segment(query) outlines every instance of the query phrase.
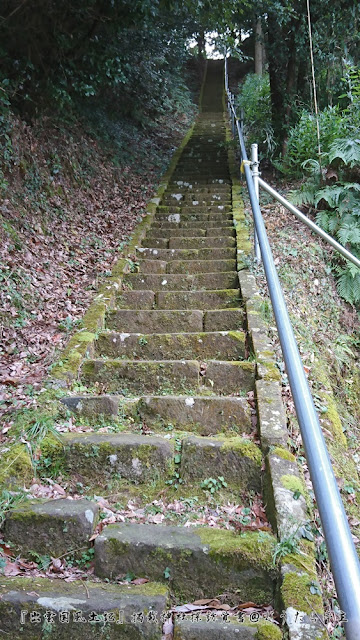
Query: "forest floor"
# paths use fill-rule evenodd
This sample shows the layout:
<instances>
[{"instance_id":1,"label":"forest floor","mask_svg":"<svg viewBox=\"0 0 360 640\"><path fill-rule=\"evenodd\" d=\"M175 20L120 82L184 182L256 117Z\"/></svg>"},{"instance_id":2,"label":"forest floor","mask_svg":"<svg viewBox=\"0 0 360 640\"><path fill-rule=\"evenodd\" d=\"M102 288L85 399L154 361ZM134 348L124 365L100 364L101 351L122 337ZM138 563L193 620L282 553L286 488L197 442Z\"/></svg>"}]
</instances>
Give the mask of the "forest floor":
<instances>
[{"instance_id":1,"label":"forest floor","mask_svg":"<svg viewBox=\"0 0 360 640\"><path fill-rule=\"evenodd\" d=\"M81 327L81 320L97 289L111 273L111 269L127 242L135 226L141 219L173 152L198 110L194 105L174 120L165 117L152 126L143 129L124 119L116 123L108 120L106 134L99 138L88 125L62 125L46 119L31 125L15 117L11 117L11 157L5 177L0 183L0 290L0 416L4 421L0 431L0 439L11 427L14 411L33 406L54 360L75 330Z\"/></svg>"}]
</instances>

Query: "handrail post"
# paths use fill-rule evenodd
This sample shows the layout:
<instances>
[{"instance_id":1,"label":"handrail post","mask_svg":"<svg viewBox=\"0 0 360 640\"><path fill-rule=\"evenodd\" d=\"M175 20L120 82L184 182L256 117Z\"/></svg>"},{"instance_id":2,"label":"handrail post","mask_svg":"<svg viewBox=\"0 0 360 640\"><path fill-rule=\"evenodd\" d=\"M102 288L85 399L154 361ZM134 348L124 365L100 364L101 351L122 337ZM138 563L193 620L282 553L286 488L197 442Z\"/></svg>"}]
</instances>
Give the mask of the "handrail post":
<instances>
[{"instance_id":1,"label":"handrail post","mask_svg":"<svg viewBox=\"0 0 360 640\"><path fill-rule=\"evenodd\" d=\"M251 144L251 166L254 185L256 197L259 203L259 174L258 147L256 143ZM260 264L261 262L261 252L257 234L255 224L254 225L254 242L255 258L257 263Z\"/></svg>"}]
</instances>

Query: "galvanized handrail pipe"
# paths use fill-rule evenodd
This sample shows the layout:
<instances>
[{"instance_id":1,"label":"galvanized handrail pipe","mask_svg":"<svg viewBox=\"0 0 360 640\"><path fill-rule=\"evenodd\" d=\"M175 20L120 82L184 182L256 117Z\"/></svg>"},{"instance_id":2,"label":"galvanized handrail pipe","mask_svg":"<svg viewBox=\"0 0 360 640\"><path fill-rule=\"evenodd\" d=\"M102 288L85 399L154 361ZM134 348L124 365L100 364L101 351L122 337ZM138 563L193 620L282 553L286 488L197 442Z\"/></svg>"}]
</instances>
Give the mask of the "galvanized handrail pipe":
<instances>
[{"instance_id":1,"label":"galvanized handrail pipe","mask_svg":"<svg viewBox=\"0 0 360 640\"><path fill-rule=\"evenodd\" d=\"M265 226L255 192L250 166L245 163L244 167L246 180L265 271L283 355L296 410L309 470L320 515L334 579L341 608L346 613L348 622L344 623L347 640L360 640L360 564L350 530L347 518L332 467L295 338L281 287L276 270ZM238 132L243 160L248 160L239 123L237 123Z\"/></svg>"},{"instance_id":2,"label":"galvanized handrail pipe","mask_svg":"<svg viewBox=\"0 0 360 640\"><path fill-rule=\"evenodd\" d=\"M348 620L344 623L347 640L360 640L360 564L330 460L295 338L277 273L255 189L241 129L238 119L236 119L241 155L253 213L255 226L261 250L265 271L283 355L287 371L303 442L307 461L321 520L340 605ZM228 66L225 62L225 74Z\"/></svg>"},{"instance_id":3,"label":"galvanized handrail pipe","mask_svg":"<svg viewBox=\"0 0 360 640\"><path fill-rule=\"evenodd\" d=\"M258 180L259 185L268 193L291 212L300 220L304 223L315 233L322 238L348 260L360 268L360 260L340 244L333 238L312 221L291 203L287 200L267 183L263 179L259 177Z\"/></svg>"}]
</instances>

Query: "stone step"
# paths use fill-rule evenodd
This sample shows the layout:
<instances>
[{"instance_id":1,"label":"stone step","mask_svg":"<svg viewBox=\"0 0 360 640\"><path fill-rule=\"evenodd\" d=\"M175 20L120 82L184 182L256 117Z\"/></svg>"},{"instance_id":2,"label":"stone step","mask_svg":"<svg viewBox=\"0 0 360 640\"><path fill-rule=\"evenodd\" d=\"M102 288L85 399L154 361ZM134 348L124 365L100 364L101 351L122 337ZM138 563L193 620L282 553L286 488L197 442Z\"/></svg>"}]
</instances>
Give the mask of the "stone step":
<instances>
[{"instance_id":1,"label":"stone step","mask_svg":"<svg viewBox=\"0 0 360 640\"><path fill-rule=\"evenodd\" d=\"M0 587L0 627L4 638L11 638L15 640L25 637L32 640L43 640L48 637L64 640L71 638L78 640L96 639L119 640L139 639L144 640L162 640L163 613L169 608L168 591L166 585L155 583L149 583L141 585L100 583L87 580L85 586L83 580L68 582L64 580L44 578L7 578L2 575Z\"/></svg>"},{"instance_id":2,"label":"stone step","mask_svg":"<svg viewBox=\"0 0 360 640\"><path fill-rule=\"evenodd\" d=\"M226 213L228 218L232 217L231 210L231 205L224 204L206 205L202 205L197 199L188 204L186 203L177 206L173 204L171 206L159 205L157 208L156 217L163 215L175 213L181 213L186 220L186 215L190 216L193 215L198 215L200 219L208 219L211 214L213 218L218 214L225 216Z\"/></svg>"},{"instance_id":3,"label":"stone step","mask_svg":"<svg viewBox=\"0 0 360 640\"><path fill-rule=\"evenodd\" d=\"M179 224L184 228L191 228L195 229L204 227L204 221L188 221L170 222L167 220L163 222L155 220L152 224L151 229L166 229L179 228ZM229 226L229 220L222 216L221 220L214 220L210 219L206 221L206 227L215 227L220 228Z\"/></svg>"},{"instance_id":4,"label":"stone step","mask_svg":"<svg viewBox=\"0 0 360 640\"><path fill-rule=\"evenodd\" d=\"M99 508L97 504L88 500L55 499L44 502L40 501L29 500L19 505L6 514L4 529L4 541L10 541L17 553L27 554L31 551L57 558L67 553L72 549L76 550L85 548L90 546L88 540L93 533L99 517Z\"/></svg>"},{"instance_id":5,"label":"stone step","mask_svg":"<svg viewBox=\"0 0 360 640\"><path fill-rule=\"evenodd\" d=\"M60 400L69 410L78 415L93 420L98 420L100 416L138 420L144 421L148 427L152 427L157 431L164 431L169 432L169 426L175 429L184 430L206 436L229 432L231 435L248 433L252 431L250 406L246 399L241 397L211 396L145 396L138 398L125 400L123 396L111 395L85 396L70 396L64 397Z\"/></svg>"},{"instance_id":6,"label":"stone step","mask_svg":"<svg viewBox=\"0 0 360 640\"><path fill-rule=\"evenodd\" d=\"M169 584L170 589L177 597L186 602L199 598L212 598L223 592L230 593L236 592L240 600L247 601L272 603L274 599L274 574L272 568L272 557L277 540L269 533L248 533L240 535L230 531L204 527L190 528L161 525L147 525L123 523L105 527L95 541L95 572L99 577L111 579L132 572L136 575Z\"/></svg>"},{"instance_id":7,"label":"stone step","mask_svg":"<svg viewBox=\"0 0 360 640\"><path fill-rule=\"evenodd\" d=\"M147 425L156 427L158 429L164 429L170 424L177 429L185 429L189 431L194 431L204 436L227 432L250 433L251 427L250 405L245 398L235 397L173 396L147 396L140 398L137 407L137 412ZM111 406L104 400L104 408Z\"/></svg>"},{"instance_id":8,"label":"stone step","mask_svg":"<svg viewBox=\"0 0 360 640\"><path fill-rule=\"evenodd\" d=\"M236 251L235 247L210 248L196 249L170 249L146 247L138 247L136 251L138 259L144 258L149 259L158 259L168 262L172 260L182 261L187 260L219 260L236 259Z\"/></svg>"},{"instance_id":9,"label":"stone step","mask_svg":"<svg viewBox=\"0 0 360 640\"><path fill-rule=\"evenodd\" d=\"M172 261L167 263L166 270L167 273L202 273L228 271L236 271L236 260L198 260L200 261L191 260L189 261ZM149 262L155 262L157 263L161 261L146 261Z\"/></svg>"},{"instance_id":10,"label":"stone step","mask_svg":"<svg viewBox=\"0 0 360 640\"><path fill-rule=\"evenodd\" d=\"M189 211L184 211L185 207L174 210L174 207L169 208L170 210L166 212L160 212L155 215L154 223L164 223L169 222L178 224L182 222L200 222L217 221L223 223L226 219L229 226L233 218L231 213L223 212L217 212L213 213L205 211L196 211L196 207L188 207Z\"/></svg>"},{"instance_id":11,"label":"stone step","mask_svg":"<svg viewBox=\"0 0 360 640\"><path fill-rule=\"evenodd\" d=\"M109 311L106 316L106 325L108 329L122 332L133 333L160 333L179 332L183 331L188 332L194 332L203 331L203 312L199 310L141 310L124 309ZM210 326L212 322L208 321L206 325Z\"/></svg>"},{"instance_id":12,"label":"stone step","mask_svg":"<svg viewBox=\"0 0 360 640\"><path fill-rule=\"evenodd\" d=\"M192 229L183 229L180 224L179 228L166 230L164 229L156 229L151 228L145 237L144 244L146 243L147 239L168 239L172 237L202 237L223 235L236 237L236 231L233 225L226 227L215 228L211 227L207 229L196 228L196 230Z\"/></svg>"},{"instance_id":13,"label":"stone step","mask_svg":"<svg viewBox=\"0 0 360 640\"><path fill-rule=\"evenodd\" d=\"M241 331L225 332L219 332L179 333L157 334L122 333L108 332L100 334L94 344L95 354L112 358L126 358L158 360L170 360L183 359L190 360L197 359L202 361L208 359L235 360L244 359L245 353L245 333Z\"/></svg>"},{"instance_id":14,"label":"stone step","mask_svg":"<svg viewBox=\"0 0 360 640\"><path fill-rule=\"evenodd\" d=\"M230 616L225 620L220 617L212 619L207 615L202 615L198 616L195 612L196 617L190 615L182 617L182 614L175 618L173 640L257 640L261 639L266 640L282 640L283 636L282 632L278 626L273 622L264 620L257 622L246 623L240 622L240 618L235 616Z\"/></svg>"},{"instance_id":15,"label":"stone step","mask_svg":"<svg viewBox=\"0 0 360 640\"><path fill-rule=\"evenodd\" d=\"M203 195L188 193L190 194L172 193L174 194L163 196L161 202L161 206L165 206L169 207L178 206L182 207L184 205L191 206L193 202L198 202L199 205L207 207L209 206L224 205L231 206L231 201L230 196L224 195L208 194L206 198L204 194Z\"/></svg>"},{"instance_id":16,"label":"stone step","mask_svg":"<svg viewBox=\"0 0 360 640\"><path fill-rule=\"evenodd\" d=\"M236 241L234 237L230 236L222 236L209 236L204 238L190 237L178 237L170 238L169 243L169 249L177 249L186 248L190 249L192 248L196 249L218 247L236 247Z\"/></svg>"},{"instance_id":17,"label":"stone step","mask_svg":"<svg viewBox=\"0 0 360 640\"><path fill-rule=\"evenodd\" d=\"M155 306L156 302L155 292L148 290L138 290L131 291L123 291L117 296L116 301L116 305L118 309L151 309ZM159 262L160 265L163 264L161 261L151 261L154 262Z\"/></svg>"},{"instance_id":18,"label":"stone step","mask_svg":"<svg viewBox=\"0 0 360 640\"><path fill-rule=\"evenodd\" d=\"M167 333L184 331L189 333L205 331L207 332L216 331L235 331L243 328L244 322L244 312L242 308L234 309L208 310L204 312L200 310L148 310L144 309L138 310L124 309L109 311L106 317L106 325L108 329L128 333Z\"/></svg>"},{"instance_id":19,"label":"stone step","mask_svg":"<svg viewBox=\"0 0 360 640\"><path fill-rule=\"evenodd\" d=\"M178 193L189 194L190 198L192 194L196 195L200 194L204 194L206 197L213 194L217 195L221 195L226 194L231 198L231 188L229 184L204 184L201 185L197 184L193 184L190 182L185 182L181 180L177 180L169 183L168 189L164 192L164 196L172 195L170 194L174 193Z\"/></svg>"},{"instance_id":20,"label":"stone step","mask_svg":"<svg viewBox=\"0 0 360 640\"><path fill-rule=\"evenodd\" d=\"M234 289L238 284L238 276L236 271L225 272L201 273L188 275L186 274L176 274L132 273L124 276L124 285L130 285L133 290L139 289L144 290L149 289L156 292L161 291L188 291L224 289Z\"/></svg>"},{"instance_id":21,"label":"stone step","mask_svg":"<svg viewBox=\"0 0 360 640\"><path fill-rule=\"evenodd\" d=\"M208 310L204 312L204 317L203 321L204 331L228 331L237 330L243 328L244 322L244 311L240 307L235 309L230 309Z\"/></svg>"},{"instance_id":22,"label":"stone step","mask_svg":"<svg viewBox=\"0 0 360 640\"><path fill-rule=\"evenodd\" d=\"M227 289L187 291L164 291L157 292L156 299L157 309L211 309L234 308L240 306L240 289Z\"/></svg>"},{"instance_id":23,"label":"stone step","mask_svg":"<svg viewBox=\"0 0 360 640\"><path fill-rule=\"evenodd\" d=\"M81 379L86 385L92 386L96 384L107 392L114 393L122 393L122 395L155 393L165 389L167 392L182 393L198 388L199 384L200 367L199 362L192 360L164 360L160 361L113 359L109 360L99 359L88 359L82 364Z\"/></svg>"},{"instance_id":24,"label":"stone step","mask_svg":"<svg viewBox=\"0 0 360 640\"><path fill-rule=\"evenodd\" d=\"M164 360L160 361L150 360L88 359L82 364L81 378L82 382L90 386L96 385L108 393L127 395L135 394L139 395L150 394L172 393L176 395L194 393L207 389L215 394L243 394L254 389L255 366L253 362L208 360L205 366L194 360Z\"/></svg>"},{"instance_id":25,"label":"stone step","mask_svg":"<svg viewBox=\"0 0 360 640\"><path fill-rule=\"evenodd\" d=\"M184 230L179 229L180 234L172 236L174 235L170 233L170 238L158 238L150 236L147 236L144 241L145 248L159 248L163 249L170 248L194 248L231 247L235 247L236 241L232 235L221 233L223 229L218 229L218 234L214 235L200 236L197 235L197 230L192 229L189 235L185 236L180 232ZM160 234L163 230L159 229ZM185 244L187 246L181 246ZM189 244L194 246L188 246Z\"/></svg>"},{"instance_id":26,"label":"stone step","mask_svg":"<svg viewBox=\"0 0 360 640\"><path fill-rule=\"evenodd\" d=\"M180 471L181 478L188 484L194 485L210 477L223 477L227 483L241 492L253 491L258 494L261 490L261 482L262 474L261 470L262 458L261 450L250 440L242 437L229 435L212 437L190 436L182 440Z\"/></svg>"},{"instance_id":27,"label":"stone step","mask_svg":"<svg viewBox=\"0 0 360 640\"><path fill-rule=\"evenodd\" d=\"M174 441L161 436L127 433L107 434L106 433L64 433L62 444L53 439L45 444L47 454L52 460L54 465L61 465L62 473L81 482L91 490L104 488L111 482L117 481L121 482L125 480L133 484L146 484L159 482L160 477L164 481L174 473Z\"/></svg>"}]
</instances>

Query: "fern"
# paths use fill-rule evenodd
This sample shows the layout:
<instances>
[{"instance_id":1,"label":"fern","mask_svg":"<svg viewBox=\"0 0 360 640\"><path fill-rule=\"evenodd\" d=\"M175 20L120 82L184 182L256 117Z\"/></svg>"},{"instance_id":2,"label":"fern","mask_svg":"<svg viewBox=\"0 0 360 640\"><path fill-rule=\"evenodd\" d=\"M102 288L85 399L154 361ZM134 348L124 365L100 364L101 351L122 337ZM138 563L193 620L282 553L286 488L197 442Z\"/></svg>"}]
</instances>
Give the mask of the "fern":
<instances>
[{"instance_id":1,"label":"fern","mask_svg":"<svg viewBox=\"0 0 360 640\"><path fill-rule=\"evenodd\" d=\"M347 224L341 226L338 231L337 235L341 243L344 245L350 242L350 243L355 244L360 243L360 226L354 226Z\"/></svg>"},{"instance_id":2,"label":"fern","mask_svg":"<svg viewBox=\"0 0 360 640\"><path fill-rule=\"evenodd\" d=\"M360 303L360 270L354 265L353 265L357 271L353 276L353 269L338 269L338 273L341 273L337 283L340 296L344 298L348 302L354 304Z\"/></svg>"},{"instance_id":3,"label":"fern","mask_svg":"<svg viewBox=\"0 0 360 640\"><path fill-rule=\"evenodd\" d=\"M335 159L339 159L343 161L345 165L352 167L360 163L360 139L342 138L336 138L330 147L329 156L329 163L333 162Z\"/></svg>"}]
</instances>

